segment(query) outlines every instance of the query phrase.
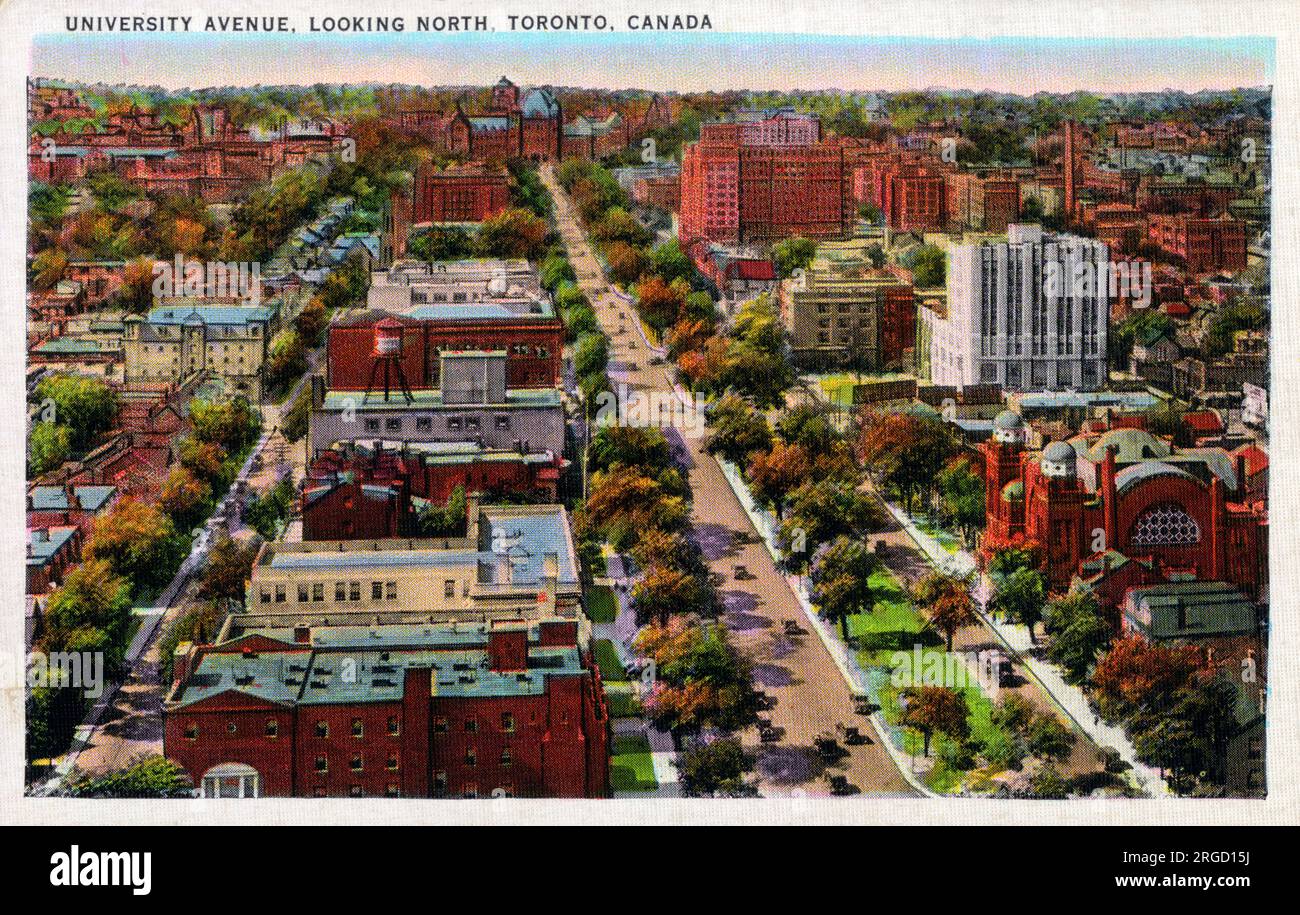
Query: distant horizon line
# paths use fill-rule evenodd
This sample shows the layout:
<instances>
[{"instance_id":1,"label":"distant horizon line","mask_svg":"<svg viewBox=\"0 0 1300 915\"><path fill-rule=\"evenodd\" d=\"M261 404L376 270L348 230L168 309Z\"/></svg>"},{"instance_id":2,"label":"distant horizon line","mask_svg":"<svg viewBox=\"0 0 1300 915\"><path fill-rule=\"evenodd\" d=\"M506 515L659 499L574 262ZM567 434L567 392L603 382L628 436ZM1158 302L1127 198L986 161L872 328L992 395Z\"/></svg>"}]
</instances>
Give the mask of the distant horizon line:
<instances>
[{"instance_id":1,"label":"distant horizon line","mask_svg":"<svg viewBox=\"0 0 1300 915\"><path fill-rule=\"evenodd\" d=\"M1172 87L1136 90L1102 90L1083 87L1067 90L1038 90L1028 94L1006 90L949 86L930 86L922 88L867 88L855 89L836 86L780 88L751 86L722 89L658 89L632 85L618 87L527 81L515 84L521 89L540 88L569 91L634 92L682 96L687 95L749 93L796 94L800 93L854 95L942 94L964 94L1004 96L1029 100L1037 96L1067 96L1082 93L1103 97L1114 96L1154 96L1181 94L1190 96L1248 91L1272 93L1273 84L1269 83L1188 89ZM31 74L29 79L63 83L84 88L96 86L128 90L145 90L162 89L171 93L264 89L290 89L309 90L317 86L349 88L404 88L434 91L476 89L491 89L495 83L451 83L431 84L369 80L354 82L335 81L306 83L285 82L194 86L168 86L161 84L99 80L91 81L54 76Z\"/></svg>"}]
</instances>

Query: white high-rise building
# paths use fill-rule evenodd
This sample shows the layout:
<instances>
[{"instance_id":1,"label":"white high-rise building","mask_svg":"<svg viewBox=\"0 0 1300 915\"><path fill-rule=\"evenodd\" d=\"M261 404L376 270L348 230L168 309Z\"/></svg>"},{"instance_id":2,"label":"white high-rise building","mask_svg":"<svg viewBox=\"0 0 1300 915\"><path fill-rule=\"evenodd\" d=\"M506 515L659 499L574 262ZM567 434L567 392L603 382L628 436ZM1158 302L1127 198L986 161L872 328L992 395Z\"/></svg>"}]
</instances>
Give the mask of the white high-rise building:
<instances>
[{"instance_id":1,"label":"white high-rise building","mask_svg":"<svg viewBox=\"0 0 1300 915\"><path fill-rule=\"evenodd\" d=\"M1107 245L1083 237L1045 232L1038 225L1014 224L1008 227L1006 239L956 244L949 248L947 314L921 309L917 317L928 325L930 378L934 383L961 387L977 384L998 384L1009 390L1093 390L1107 381L1107 337L1109 317L1109 262Z\"/></svg>"}]
</instances>

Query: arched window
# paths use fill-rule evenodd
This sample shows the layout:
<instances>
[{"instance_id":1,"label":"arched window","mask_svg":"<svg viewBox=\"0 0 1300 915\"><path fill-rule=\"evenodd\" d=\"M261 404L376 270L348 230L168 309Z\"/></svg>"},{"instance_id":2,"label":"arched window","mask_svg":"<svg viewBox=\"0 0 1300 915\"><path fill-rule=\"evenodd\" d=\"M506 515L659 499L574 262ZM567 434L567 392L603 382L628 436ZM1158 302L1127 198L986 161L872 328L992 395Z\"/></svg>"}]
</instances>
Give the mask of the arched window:
<instances>
[{"instance_id":1,"label":"arched window","mask_svg":"<svg viewBox=\"0 0 1300 915\"><path fill-rule=\"evenodd\" d=\"M1136 520L1132 530L1131 543L1135 546L1171 546L1197 544L1202 536L1198 524L1181 506L1174 503L1162 503L1146 510Z\"/></svg>"}]
</instances>

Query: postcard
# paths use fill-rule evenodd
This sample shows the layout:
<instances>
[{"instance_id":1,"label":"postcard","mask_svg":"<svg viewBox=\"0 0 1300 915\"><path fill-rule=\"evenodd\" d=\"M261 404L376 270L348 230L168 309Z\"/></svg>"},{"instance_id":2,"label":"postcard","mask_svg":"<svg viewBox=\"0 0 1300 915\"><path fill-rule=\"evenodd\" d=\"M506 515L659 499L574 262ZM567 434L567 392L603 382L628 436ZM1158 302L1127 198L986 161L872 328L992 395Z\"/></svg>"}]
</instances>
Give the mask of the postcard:
<instances>
[{"instance_id":1,"label":"postcard","mask_svg":"<svg viewBox=\"0 0 1300 915\"><path fill-rule=\"evenodd\" d=\"M1296 121L1285 11L1264 4L1230 26L1189 2L1176 22L1108 3L1131 27L1089 21L1083 4L999 4L932 17L886 4L859 20L839 5L569 3L218 4L164 1L134 11L92 2L9 3L3 192L13 218L4 224L7 574L16 573L18 488L25 494L25 611L4 614L10 821L266 823L471 821L1166 822L1294 821L1295 624L1270 595L1295 593L1291 525L1270 525L1272 464L1296 458L1286 412L1295 381L1294 298L1294 165L1274 184Z\"/></svg>"}]
</instances>

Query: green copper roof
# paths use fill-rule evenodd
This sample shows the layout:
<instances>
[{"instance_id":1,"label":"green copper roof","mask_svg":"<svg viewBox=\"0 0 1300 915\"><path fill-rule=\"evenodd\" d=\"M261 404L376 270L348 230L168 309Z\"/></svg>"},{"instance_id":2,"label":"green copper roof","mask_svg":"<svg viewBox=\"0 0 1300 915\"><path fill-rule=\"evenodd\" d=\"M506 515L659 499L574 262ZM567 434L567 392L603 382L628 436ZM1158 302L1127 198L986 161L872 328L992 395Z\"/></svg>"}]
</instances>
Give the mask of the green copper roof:
<instances>
[{"instance_id":1,"label":"green copper roof","mask_svg":"<svg viewBox=\"0 0 1300 915\"><path fill-rule=\"evenodd\" d=\"M1254 604L1230 583L1211 581L1191 581L1164 584L1135 589L1129 593L1129 600L1136 611L1125 611L1132 623L1151 639L1164 639L1198 637L1221 637L1252 634L1257 629L1257 616Z\"/></svg>"}]
</instances>

